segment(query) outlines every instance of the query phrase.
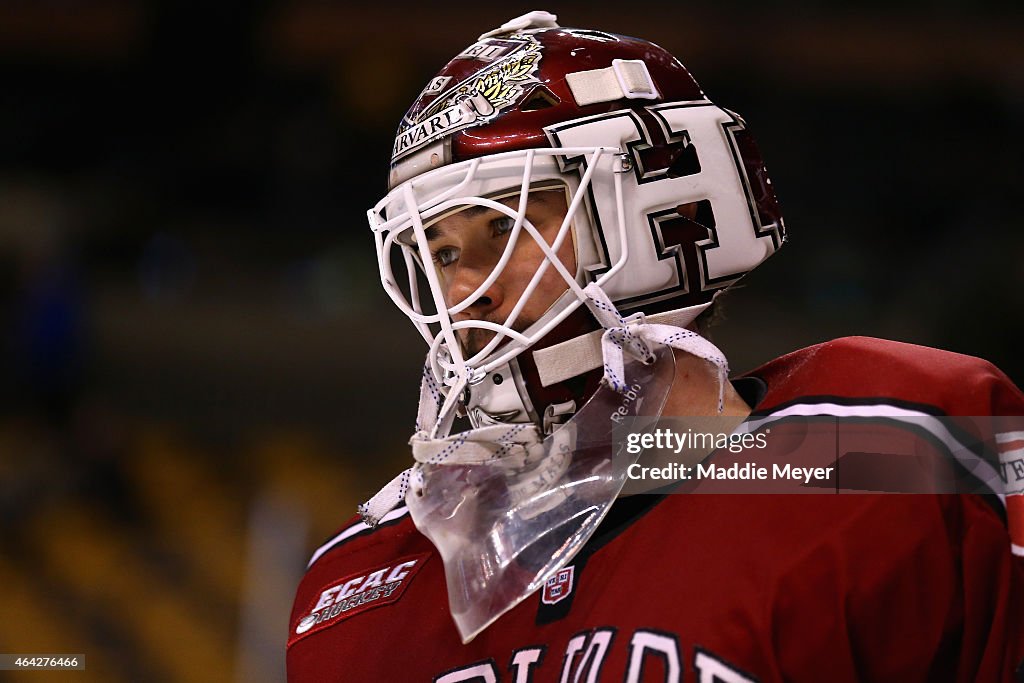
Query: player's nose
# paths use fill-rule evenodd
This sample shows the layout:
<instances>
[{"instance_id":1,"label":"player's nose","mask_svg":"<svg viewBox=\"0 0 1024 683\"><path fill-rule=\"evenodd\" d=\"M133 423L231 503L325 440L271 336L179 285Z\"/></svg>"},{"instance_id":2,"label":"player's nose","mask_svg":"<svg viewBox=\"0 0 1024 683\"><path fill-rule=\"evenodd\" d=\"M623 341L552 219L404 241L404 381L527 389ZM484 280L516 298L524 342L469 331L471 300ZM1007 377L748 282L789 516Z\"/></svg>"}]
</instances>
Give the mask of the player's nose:
<instances>
[{"instance_id":1,"label":"player's nose","mask_svg":"<svg viewBox=\"0 0 1024 683\"><path fill-rule=\"evenodd\" d=\"M449 306L462 306L466 300L475 295L468 307L463 308L455 317L459 319L483 319L491 312L501 307L504 300L504 293L500 277L496 279L482 291L477 292L493 271L493 264L479 266L469 263L460 262L454 277L448 290L448 296Z\"/></svg>"}]
</instances>

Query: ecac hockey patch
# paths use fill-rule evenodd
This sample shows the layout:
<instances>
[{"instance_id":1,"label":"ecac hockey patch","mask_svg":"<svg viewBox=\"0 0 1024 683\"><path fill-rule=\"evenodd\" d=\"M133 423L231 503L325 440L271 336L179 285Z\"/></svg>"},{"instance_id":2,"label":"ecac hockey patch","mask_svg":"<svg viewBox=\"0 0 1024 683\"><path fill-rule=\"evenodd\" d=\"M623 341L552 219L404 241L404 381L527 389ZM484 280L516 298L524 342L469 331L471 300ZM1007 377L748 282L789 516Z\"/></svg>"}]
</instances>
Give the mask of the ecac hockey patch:
<instances>
[{"instance_id":1,"label":"ecac hockey patch","mask_svg":"<svg viewBox=\"0 0 1024 683\"><path fill-rule=\"evenodd\" d=\"M315 603L310 606L308 612L292 625L289 637L289 645L298 640L351 617L377 607L393 604L400 598L429 555L422 554L398 559L388 564L377 566L334 582L321 591Z\"/></svg>"}]
</instances>

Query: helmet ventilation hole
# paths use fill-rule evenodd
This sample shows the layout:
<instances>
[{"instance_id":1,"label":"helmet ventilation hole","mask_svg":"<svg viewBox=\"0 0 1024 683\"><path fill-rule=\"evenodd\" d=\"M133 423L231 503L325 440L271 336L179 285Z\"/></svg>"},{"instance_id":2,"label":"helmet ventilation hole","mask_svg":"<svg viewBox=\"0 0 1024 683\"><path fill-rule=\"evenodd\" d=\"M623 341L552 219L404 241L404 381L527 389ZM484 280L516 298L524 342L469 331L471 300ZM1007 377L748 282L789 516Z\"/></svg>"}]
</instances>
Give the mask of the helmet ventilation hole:
<instances>
[{"instance_id":1,"label":"helmet ventilation hole","mask_svg":"<svg viewBox=\"0 0 1024 683\"><path fill-rule=\"evenodd\" d=\"M558 97L543 85L538 85L527 97L519 108L522 111L532 111L544 109L557 105L561 102Z\"/></svg>"}]
</instances>

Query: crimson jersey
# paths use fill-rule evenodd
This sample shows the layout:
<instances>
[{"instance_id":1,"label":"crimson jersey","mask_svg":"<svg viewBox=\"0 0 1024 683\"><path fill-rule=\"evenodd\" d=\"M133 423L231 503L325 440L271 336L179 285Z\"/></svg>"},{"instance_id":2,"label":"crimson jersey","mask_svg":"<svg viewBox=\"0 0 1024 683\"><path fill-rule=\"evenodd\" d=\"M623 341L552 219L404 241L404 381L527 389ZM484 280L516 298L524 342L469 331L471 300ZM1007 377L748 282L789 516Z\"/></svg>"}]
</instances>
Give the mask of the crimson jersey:
<instances>
[{"instance_id":1,"label":"crimson jersey","mask_svg":"<svg viewBox=\"0 0 1024 683\"><path fill-rule=\"evenodd\" d=\"M442 561L428 540L416 530L405 507L393 510L375 530L355 520L316 552L298 591L290 621L287 659L289 681L426 681L453 682L696 681L715 683L755 681L1011 681L1024 655L1024 558L1012 556L1004 511L997 497L966 495L637 495L618 500L586 547L538 592L501 617L468 644L462 644L450 616ZM978 359L916 346L863 338L847 338L804 349L775 360L734 383L745 399L757 406L754 416L767 417L798 405L816 405L826 414L836 406L901 406L944 415L1024 415L1024 397L998 369Z\"/></svg>"}]
</instances>

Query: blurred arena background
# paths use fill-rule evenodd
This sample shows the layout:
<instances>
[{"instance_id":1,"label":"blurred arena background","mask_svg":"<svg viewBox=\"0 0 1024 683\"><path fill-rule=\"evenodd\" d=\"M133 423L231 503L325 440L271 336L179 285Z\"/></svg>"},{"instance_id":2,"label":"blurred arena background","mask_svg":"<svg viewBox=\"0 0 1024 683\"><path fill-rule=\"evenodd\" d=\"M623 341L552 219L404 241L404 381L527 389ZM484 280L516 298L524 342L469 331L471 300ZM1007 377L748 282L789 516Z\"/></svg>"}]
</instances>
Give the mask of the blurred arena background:
<instances>
[{"instance_id":1,"label":"blurred arena background","mask_svg":"<svg viewBox=\"0 0 1024 683\"><path fill-rule=\"evenodd\" d=\"M6 0L0 4L0 550L0 652L85 653L88 670L72 674L0 674L0 680L151 681L282 681L286 621L294 589L309 553L404 463L423 351L419 338L381 292L364 211L382 195L393 128L433 71L480 33L530 9L556 11L562 23L637 35L659 42L683 59L715 102L743 113L761 144L786 214L792 241L730 297L718 340L739 372L792 349L841 335L867 334L932 345L991 359L1020 384L1024 379L1024 232L1020 210L1024 109L1024 25L1019 3L905 0L899 3L803 0L529 4L333 3L311 0L228 2Z\"/></svg>"}]
</instances>

